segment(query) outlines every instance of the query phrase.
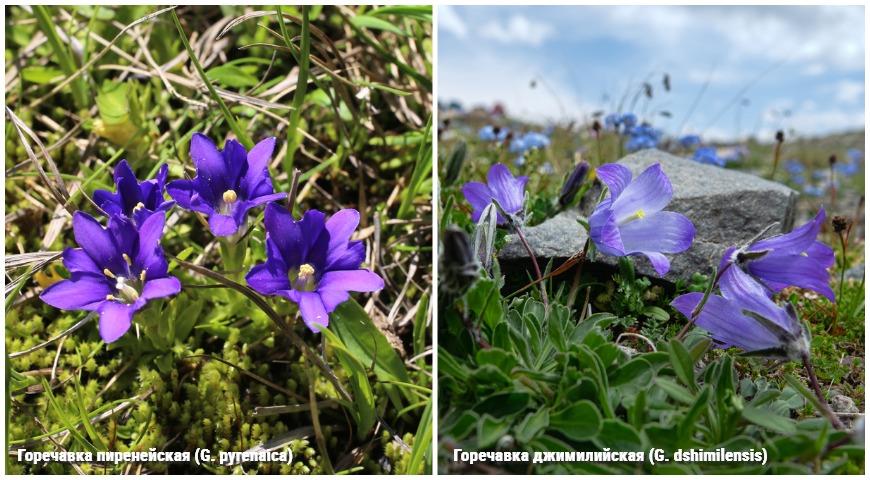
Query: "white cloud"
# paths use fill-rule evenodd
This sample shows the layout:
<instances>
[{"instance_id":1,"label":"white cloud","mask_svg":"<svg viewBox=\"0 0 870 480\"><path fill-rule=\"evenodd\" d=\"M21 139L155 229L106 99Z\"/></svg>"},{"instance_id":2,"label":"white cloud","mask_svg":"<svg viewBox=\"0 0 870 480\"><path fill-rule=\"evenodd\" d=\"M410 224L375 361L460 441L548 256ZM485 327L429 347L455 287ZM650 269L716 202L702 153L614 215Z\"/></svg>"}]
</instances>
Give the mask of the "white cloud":
<instances>
[{"instance_id":1,"label":"white cloud","mask_svg":"<svg viewBox=\"0 0 870 480\"><path fill-rule=\"evenodd\" d=\"M549 24L528 19L526 16L515 14L504 23L497 19L490 20L480 28L480 36L506 44L528 44L534 46L539 46L555 33L555 29Z\"/></svg>"},{"instance_id":2,"label":"white cloud","mask_svg":"<svg viewBox=\"0 0 870 480\"><path fill-rule=\"evenodd\" d=\"M835 95L836 100L843 103L853 104L858 102L863 103L864 89L864 84L860 82L848 80L843 80L834 85Z\"/></svg>"},{"instance_id":3,"label":"white cloud","mask_svg":"<svg viewBox=\"0 0 870 480\"><path fill-rule=\"evenodd\" d=\"M464 22L453 7L449 5L438 6L437 12L439 29L443 28L445 30L453 34L460 39L466 38L468 30Z\"/></svg>"},{"instance_id":4,"label":"white cloud","mask_svg":"<svg viewBox=\"0 0 870 480\"><path fill-rule=\"evenodd\" d=\"M824 64L820 63L810 63L803 69L802 74L808 76L816 76L821 75L827 72L827 68Z\"/></svg>"}]
</instances>

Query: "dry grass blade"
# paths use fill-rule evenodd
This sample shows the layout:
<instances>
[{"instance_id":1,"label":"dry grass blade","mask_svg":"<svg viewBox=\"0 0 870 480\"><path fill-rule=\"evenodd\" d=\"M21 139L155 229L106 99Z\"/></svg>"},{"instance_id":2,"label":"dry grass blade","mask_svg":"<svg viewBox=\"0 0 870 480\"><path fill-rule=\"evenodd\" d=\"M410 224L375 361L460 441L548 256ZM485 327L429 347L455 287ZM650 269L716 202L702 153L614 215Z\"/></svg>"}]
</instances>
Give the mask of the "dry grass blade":
<instances>
[{"instance_id":1,"label":"dry grass blade","mask_svg":"<svg viewBox=\"0 0 870 480\"><path fill-rule=\"evenodd\" d=\"M46 150L39 139L9 107L5 107L7 112L31 161L36 167L40 178L45 182L46 186L59 204L65 205L69 197L67 190L57 167ZM55 183L50 180L41 164L26 138L25 134L37 143L44 155L55 178ZM72 215L72 210L67 209Z\"/></svg>"}]
</instances>

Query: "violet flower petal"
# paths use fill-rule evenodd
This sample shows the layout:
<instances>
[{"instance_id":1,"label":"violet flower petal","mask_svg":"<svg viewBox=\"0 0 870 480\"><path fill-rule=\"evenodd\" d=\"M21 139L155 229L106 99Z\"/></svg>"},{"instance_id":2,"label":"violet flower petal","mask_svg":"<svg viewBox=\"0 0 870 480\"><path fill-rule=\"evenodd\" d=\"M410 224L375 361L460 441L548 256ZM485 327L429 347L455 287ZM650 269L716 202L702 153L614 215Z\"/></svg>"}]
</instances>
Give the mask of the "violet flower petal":
<instances>
[{"instance_id":1,"label":"violet flower petal","mask_svg":"<svg viewBox=\"0 0 870 480\"><path fill-rule=\"evenodd\" d=\"M78 210L73 217L73 231L76 242L91 258L99 268L107 268L113 271L121 271L126 265L110 233L105 229L92 216Z\"/></svg>"},{"instance_id":2,"label":"violet flower petal","mask_svg":"<svg viewBox=\"0 0 870 480\"><path fill-rule=\"evenodd\" d=\"M190 155L196 167L197 173L197 177L201 177L209 186L211 191L220 195L229 188L225 179L228 173L224 158L210 138L200 133L194 133L190 142Z\"/></svg>"},{"instance_id":3,"label":"violet flower petal","mask_svg":"<svg viewBox=\"0 0 870 480\"><path fill-rule=\"evenodd\" d=\"M131 326L133 316L139 308L136 303L132 304L126 304L110 301L105 301L101 306L99 310L100 315L99 324L99 333L104 342L111 343L117 340L127 332Z\"/></svg>"},{"instance_id":4,"label":"violet flower petal","mask_svg":"<svg viewBox=\"0 0 870 480\"><path fill-rule=\"evenodd\" d=\"M612 202L612 206L618 222L622 222L626 219L630 218L640 211L647 215L660 211L672 200L673 191L669 180L662 170L660 164L655 163L645 170L618 194Z\"/></svg>"},{"instance_id":5,"label":"violet flower petal","mask_svg":"<svg viewBox=\"0 0 870 480\"><path fill-rule=\"evenodd\" d=\"M298 298L299 310L305 324L315 333L328 326L329 322L329 317L324 305L319 294L315 292L297 292Z\"/></svg>"},{"instance_id":6,"label":"violet flower petal","mask_svg":"<svg viewBox=\"0 0 870 480\"><path fill-rule=\"evenodd\" d=\"M623 190L628 186L631 181L632 177L631 171L626 167L620 164L612 163L600 166L596 170L596 176L608 187L610 198L613 199L619 197Z\"/></svg>"},{"instance_id":7,"label":"violet flower petal","mask_svg":"<svg viewBox=\"0 0 870 480\"><path fill-rule=\"evenodd\" d=\"M748 352L771 348L781 345L775 335L741 312L736 304L720 296L711 294L696 321L696 325L707 331L717 344L721 347L736 347ZM672 301L671 305L688 319L702 298L704 293L692 292L678 297Z\"/></svg>"},{"instance_id":8,"label":"violet flower petal","mask_svg":"<svg viewBox=\"0 0 870 480\"><path fill-rule=\"evenodd\" d=\"M747 268L750 273L763 281L773 291L777 292L788 286L793 286L818 292L833 302L836 297L829 283L829 275L823 263L811 256L795 255L769 255L756 260L749 262Z\"/></svg>"},{"instance_id":9,"label":"violet flower petal","mask_svg":"<svg viewBox=\"0 0 870 480\"><path fill-rule=\"evenodd\" d=\"M96 309L106 300L106 296L112 293L110 285L102 275L76 273L69 279L55 283L42 292L40 299L53 307L65 310L82 310L91 311Z\"/></svg>"},{"instance_id":10,"label":"violet flower petal","mask_svg":"<svg viewBox=\"0 0 870 480\"><path fill-rule=\"evenodd\" d=\"M164 277L145 282L140 298L145 301L175 295L181 291L181 283L176 277Z\"/></svg>"},{"instance_id":11,"label":"violet flower petal","mask_svg":"<svg viewBox=\"0 0 870 480\"><path fill-rule=\"evenodd\" d=\"M504 164L496 163L490 168L487 175L488 186L491 191L493 196L504 210L510 214L514 214L522 210L525 196L524 188L528 178L524 177L514 178L509 169Z\"/></svg>"},{"instance_id":12,"label":"violet flower petal","mask_svg":"<svg viewBox=\"0 0 870 480\"><path fill-rule=\"evenodd\" d=\"M619 231L625 252L630 253L645 251L651 251L667 253L677 253L687 250L691 245L695 235L695 228L691 221L683 215L675 212L660 211L647 215L643 218L629 222L619 227Z\"/></svg>"},{"instance_id":13,"label":"violet flower petal","mask_svg":"<svg viewBox=\"0 0 870 480\"><path fill-rule=\"evenodd\" d=\"M359 270L339 271L329 271L323 274L318 285L318 290L339 290L361 292L369 292L379 290L384 287L384 281L380 276L368 270L360 269Z\"/></svg>"},{"instance_id":14,"label":"violet flower petal","mask_svg":"<svg viewBox=\"0 0 870 480\"><path fill-rule=\"evenodd\" d=\"M68 247L64 249L62 256L64 265L70 273L92 273L96 275L101 275L102 271L87 254L82 248L76 248Z\"/></svg>"},{"instance_id":15,"label":"violet flower petal","mask_svg":"<svg viewBox=\"0 0 870 480\"><path fill-rule=\"evenodd\" d=\"M792 230L791 232L772 236L754 243L748 249L748 251L756 252L766 250L773 250L782 253L800 254L807 251L815 241L820 231L825 219L825 212L824 208L820 208L813 220Z\"/></svg>"},{"instance_id":16,"label":"violet flower petal","mask_svg":"<svg viewBox=\"0 0 870 480\"><path fill-rule=\"evenodd\" d=\"M483 210L493 199L488 186L479 182L469 182L461 187L461 191L472 208L472 215L471 217L473 222L478 222Z\"/></svg>"}]
</instances>

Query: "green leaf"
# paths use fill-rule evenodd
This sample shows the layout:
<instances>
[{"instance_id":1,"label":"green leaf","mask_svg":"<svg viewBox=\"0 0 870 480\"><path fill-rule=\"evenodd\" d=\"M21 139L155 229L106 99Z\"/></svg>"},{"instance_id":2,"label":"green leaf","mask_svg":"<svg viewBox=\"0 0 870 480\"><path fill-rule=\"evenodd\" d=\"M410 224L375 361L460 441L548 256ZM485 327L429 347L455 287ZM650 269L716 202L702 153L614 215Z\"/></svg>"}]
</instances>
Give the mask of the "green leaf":
<instances>
[{"instance_id":1,"label":"green leaf","mask_svg":"<svg viewBox=\"0 0 870 480\"><path fill-rule=\"evenodd\" d=\"M504 320L504 312L501 295L499 290L499 286L494 279L481 278L470 288L466 294L466 299L469 307L474 313L476 317L481 319L489 328L494 329L496 325Z\"/></svg>"},{"instance_id":2,"label":"green leaf","mask_svg":"<svg viewBox=\"0 0 870 480\"><path fill-rule=\"evenodd\" d=\"M591 439L597 435L601 428L602 422L601 414L593 403L587 400L581 400L566 408L550 415L550 428L559 432L566 437L572 440L578 441Z\"/></svg>"},{"instance_id":3,"label":"green leaf","mask_svg":"<svg viewBox=\"0 0 870 480\"><path fill-rule=\"evenodd\" d=\"M517 427L515 431L516 440L524 444L530 442L536 435L546 429L550 425L549 410L544 407L537 412L525 417Z\"/></svg>"},{"instance_id":4,"label":"green leaf","mask_svg":"<svg viewBox=\"0 0 870 480\"><path fill-rule=\"evenodd\" d=\"M745 420L769 430L788 435L795 434L797 430L793 420L789 418L773 414L770 410L766 409L749 406L744 406L741 414Z\"/></svg>"},{"instance_id":5,"label":"green leaf","mask_svg":"<svg viewBox=\"0 0 870 480\"><path fill-rule=\"evenodd\" d=\"M609 377L609 383L611 387L616 387L630 383L637 386L644 387L648 385L652 379L653 369L652 365L642 357L636 357L618 368L611 373Z\"/></svg>"},{"instance_id":6,"label":"green leaf","mask_svg":"<svg viewBox=\"0 0 870 480\"><path fill-rule=\"evenodd\" d=\"M432 7L429 5L416 6L412 5L397 5L393 6L387 6L374 9L368 14L373 16L386 15L390 14L412 18L423 21L427 21L431 22L432 16Z\"/></svg>"},{"instance_id":7,"label":"green leaf","mask_svg":"<svg viewBox=\"0 0 870 480\"><path fill-rule=\"evenodd\" d=\"M692 391L697 390L691 356L682 343L676 339L671 339L669 346L669 353L671 364L678 378Z\"/></svg>"},{"instance_id":8,"label":"green leaf","mask_svg":"<svg viewBox=\"0 0 870 480\"><path fill-rule=\"evenodd\" d=\"M346 373L352 390L354 407L351 411L357 424L357 437L361 440L367 437L376 420L374 394L368 379L368 374L365 366L361 364L338 337L328 329L324 329L321 333L327 338L329 342Z\"/></svg>"},{"instance_id":9,"label":"green leaf","mask_svg":"<svg viewBox=\"0 0 870 480\"><path fill-rule=\"evenodd\" d=\"M356 301L351 299L343 303L332 313L329 328L342 342L357 361L368 367L373 366L376 377L382 381L393 381L407 383L413 383L410 378L403 362L381 331L374 325L372 321ZM412 398L412 393L408 389L399 387L407 399Z\"/></svg>"},{"instance_id":10,"label":"green leaf","mask_svg":"<svg viewBox=\"0 0 870 480\"><path fill-rule=\"evenodd\" d=\"M401 29L397 27L392 23L377 17L366 15L358 15L349 19L353 25L359 27L377 30L387 31L402 36L407 36L407 34Z\"/></svg>"},{"instance_id":11,"label":"green leaf","mask_svg":"<svg viewBox=\"0 0 870 480\"><path fill-rule=\"evenodd\" d=\"M681 443L688 446L689 445L698 422L698 418L702 412L707 406L711 395L711 389L707 385L698 396L693 404L682 420L679 425L679 431L678 435Z\"/></svg>"},{"instance_id":12,"label":"green leaf","mask_svg":"<svg viewBox=\"0 0 870 480\"><path fill-rule=\"evenodd\" d=\"M485 448L494 444L503 436L508 433L510 426L510 420L506 418L497 418L485 413L477 425L477 444L478 448Z\"/></svg>"},{"instance_id":13,"label":"green leaf","mask_svg":"<svg viewBox=\"0 0 870 480\"><path fill-rule=\"evenodd\" d=\"M431 453L430 445L432 440L432 402L431 396L421 417L419 425L415 435L415 441L413 445L406 473L420 475L425 473Z\"/></svg>"},{"instance_id":14,"label":"green leaf","mask_svg":"<svg viewBox=\"0 0 870 480\"><path fill-rule=\"evenodd\" d=\"M60 70L55 68L44 66L31 66L21 69L21 75L25 81L42 85L52 83L56 80L64 76L64 73Z\"/></svg>"},{"instance_id":15,"label":"green leaf","mask_svg":"<svg viewBox=\"0 0 870 480\"><path fill-rule=\"evenodd\" d=\"M517 361L515 357L507 352L498 348L493 347L485 350L479 350L476 355L476 358L478 365L493 365L506 374L510 374L511 370L517 365Z\"/></svg>"},{"instance_id":16,"label":"green leaf","mask_svg":"<svg viewBox=\"0 0 870 480\"><path fill-rule=\"evenodd\" d=\"M687 405L692 404L694 400L694 396L690 391L673 381L662 378L656 378L654 383L672 398Z\"/></svg>"},{"instance_id":17,"label":"green leaf","mask_svg":"<svg viewBox=\"0 0 870 480\"><path fill-rule=\"evenodd\" d=\"M209 79L225 87L240 88L251 87L256 85L260 82L257 77L236 66L226 64L208 69L206 73Z\"/></svg>"},{"instance_id":18,"label":"green leaf","mask_svg":"<svg viewBox=\"0 0 870 480\"><path fill-rule=\"evenodd\" d=\"M531 399L530 393L522 392L504 392L491 395L483 400L474 407L474 410L481 414L490 414L501 417L518 413L525 409L529 406Z\"/></svg>"},{"instance_id":19,"label":"green leaf","mask_svg":"<svg viewBox=\"0 0 870 480\"><path fill-rule=\"evenodd\" d=\"M662 321L667 321L670 317L668 313L663 309L659 307L655 306L646 306L643 310L643 314L655 320Z\"/></svg>"},{"instance_id":20,"label":"green leaf","mask_svg":"<svg viewBox=\"0 0 870 480\"><path fill-rule=\"evenodd\" d=\"M630 425L618 419L607 419L602 422L600 431L593 442L601 448L609 448L614 451L636 451L643 450L643 442L638 432Z\"/></svg>"}]
</instances>

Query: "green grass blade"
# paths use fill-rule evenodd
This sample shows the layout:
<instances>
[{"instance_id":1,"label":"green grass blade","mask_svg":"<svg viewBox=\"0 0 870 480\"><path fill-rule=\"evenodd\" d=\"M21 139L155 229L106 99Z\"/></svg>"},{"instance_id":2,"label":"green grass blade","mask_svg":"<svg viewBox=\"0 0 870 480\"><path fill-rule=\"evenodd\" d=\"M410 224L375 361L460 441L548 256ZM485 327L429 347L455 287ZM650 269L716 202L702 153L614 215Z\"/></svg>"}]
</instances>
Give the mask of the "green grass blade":
<instances>
[{"instance_id":1,"label":"green grass blade","mask_svg":"<svg viewBox=\"0 0 870 480\"><path fill-rule=\"evenodd\" d=\"M288 129L288 144L284 161L284 171L289 173L293 172L295 152L301 143L301 136L298 131L298 126L300 121L303 104L307 90L310 56L310 41L309 6L302 6L301 51L297 59L299 67L299 71L292 104L292 109ZM283 14L280 6L277 7L279 27L286 46L293 52L292 42L286 27Z\"/></svg>"},{"instance_id":2,"label":"green grass blade","mask_svg":"<svg viewBox=\"0 0 870 480\"><path fill-rule=\"evenodd\" d=\"M189 43L187 36L174 9L170 13L174 23L178 31L183 44L197 72L207 88L212 98L219 106L227 123L240 142L249 150L253 147L253 143L249 136L241 129L237 120L218 93L208 78Z\"/></svg>"},{"instance_id":3,"label":"green grass blade","mask_svg":"<svg viewBox=\"0 0 870 480\"><path fill-rule=\"evenodd\" d=\"M78 69L72 54L62 41L57 33L55 23L50 14L47 6L37 5L33 5L33 12L40 29L47 36L47 41L64 73L69 76L73 75ZM78 76L73 82L71 87L76 108L85 110L88 106L88 88L82 76Z\"/></svg>"}]
</instances>

